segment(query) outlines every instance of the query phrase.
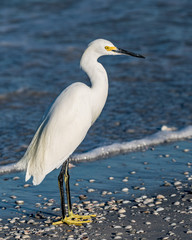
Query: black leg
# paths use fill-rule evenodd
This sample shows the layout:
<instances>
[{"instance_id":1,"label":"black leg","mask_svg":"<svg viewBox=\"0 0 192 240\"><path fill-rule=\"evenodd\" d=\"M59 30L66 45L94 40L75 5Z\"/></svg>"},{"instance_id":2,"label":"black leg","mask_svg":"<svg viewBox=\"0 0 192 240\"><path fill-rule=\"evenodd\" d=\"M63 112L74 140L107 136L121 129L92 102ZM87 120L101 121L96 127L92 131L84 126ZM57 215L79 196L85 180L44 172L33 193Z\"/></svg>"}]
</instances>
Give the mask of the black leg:
<instances>
[{"instance_id":1,"label":"black leg","mask_svg":"<svg viewBox=\"0 0 192 240\"><path fill-rule=\"evenodd\" d=\"M53 223L53 225L55 225L65 223L69 225L73 224L78 226L84 224L84 223L88 223L92 221L91 219L92 217L96 217L96 215L84 215L82 216L77 214L73 214L72 209L71 198L70 194L69 177L70 179L68 167L69 163L69 160L68 160L63 163L58 179L59 186L61 201L62 219L62 220ZM65 181L66 191L68 207L68 216L66 216L66 213L64 196L63 179Z\"/></svg>"},{"instance_id":2,"label":"black leg","mask_svg":"<svg viewBox=\"0 0 192 240\"><path fill-rule=\"evenodd\" d=\"M71 198L70 191L69 181L70 177L68 168L69 162L69 158L66 162L65 171L64 178L66 187L66 191L68 206L68 212L70 213L72 210Z\"/></svg>"},{"instance_id":3,"label":"black leg","mask_svg":"<svg viewBox=\"0 0 192 240\"><path fill-rule=\"evenodd\" d=\"M60 193L61 204L62 218L64 219L66 215L65 204L64 193L63 182L63 178L64 176L67 163L67 161L65 161L62 166L60 173L58 177L58 182Z\"/></svg>"}]
</instances>

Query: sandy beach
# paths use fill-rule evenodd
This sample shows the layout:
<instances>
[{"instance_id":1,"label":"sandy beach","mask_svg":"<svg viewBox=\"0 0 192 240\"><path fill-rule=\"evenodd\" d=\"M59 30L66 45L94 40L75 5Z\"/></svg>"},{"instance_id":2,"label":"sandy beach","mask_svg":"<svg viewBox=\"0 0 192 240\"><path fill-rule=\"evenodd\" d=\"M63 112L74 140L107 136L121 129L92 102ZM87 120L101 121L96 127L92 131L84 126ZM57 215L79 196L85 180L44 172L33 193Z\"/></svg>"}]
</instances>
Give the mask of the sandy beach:
<instances>
[{"instance_id":1,"label":"sandy beach","mask_svg":"<svg viewBox=\"0 0 192 240\"><path fill-rule=\"evenodd\" d=\"M92 240L111 239L165 239L192 239L192 219L191 221L192 208L191 204L192 200L191 181L192 183L191 167L192 163L191 140L174 143L165 144L145 151L137 152L92 162L74 163L75 167L70 170L71 176L71 187L73 207L74 211L83 214L89 214L93 213L97 215L91 223L80 226L52 225L53 222L60 218L60 209L59 194L57 186L57 180L58 170L48 175L41 185L35 187L30 183L24 183L24 173L13 173L0 176L1 187L0 194L0 239L88 239ZM83 200L81 195L84 195Z\"/></svg>"}]
</instances>

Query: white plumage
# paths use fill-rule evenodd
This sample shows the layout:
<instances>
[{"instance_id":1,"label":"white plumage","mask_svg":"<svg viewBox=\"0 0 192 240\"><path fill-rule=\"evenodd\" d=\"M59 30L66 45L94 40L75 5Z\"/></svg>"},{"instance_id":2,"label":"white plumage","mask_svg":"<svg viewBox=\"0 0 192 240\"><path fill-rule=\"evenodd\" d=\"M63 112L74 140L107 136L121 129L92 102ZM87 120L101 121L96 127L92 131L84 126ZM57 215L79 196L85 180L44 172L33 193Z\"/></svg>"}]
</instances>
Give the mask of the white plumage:
<instances>
[{"instance_id":1,"label":"white plumage","mask_svg":"<svg viewBox=\"0 0 192 240\"><path fill-rule=\"evenodd\" d=\"M86 135L89 128L90 128L92 120L90 102L86 99L90 93L90 89L85 85L81 83L75 83L69 87L61 93L53 104L48 114L35 135L24 157L24 158L27 163L26 182L33 175L33 184L36 185L40 183L44 178L47 174L56 168L59 168L62 164L72 153L82 141Z\"/></svg>"},{"instance_id":2,"label":"white plumage","mask_svg":"<svg viewBox=\"0 0 192 240\"><path fill-rule=\"evenodd\" d=\"M89 46L82 57L81 66L88 74L92 80L92 86L91 88L84 84L79 82L71 85L62 92L57 98L51 107L47 115L37 131L23 158L21 161L26 169L26 182L32 176L34 185L40 184L41 182L47 174L56 168L59 168L62 164L74 151L83 140L85 137L89 129L100 113L105 103L107 97L108 87L107 75L104 68L97 62L97 58L101 55L93 51L93 47L94 43ZM96 41L100 43L100 40ZM110 44L108 41L106 44ZM97 81L99 77L99 81Z\"/></svg>"},{"instance_id":3,"label":"white plumage","mask_svg":"<svg viewBox=\"0 0 192 240\"><path fill-rule=\"evenodd\" d=\"M19 161L18 166L26 169L26 182L32 176L34 185L40 184L47 174L56 168L59 168L62 164L74 151L83 140L91 126L100 114L106 101L108 92L108 81L107 74L104 68L97 60L100 57L104 55L110 55L127 54L138 57L143 57L140 55L131 53L115 47L110 41L99 39L92 42L88 47L82 56L80 64L82 68L88 75L91 81L91 87L79 82L71 85L62 92L57 98L51 107L47 115L37 131L23 158Z\"/></svg>"}]
</instances>

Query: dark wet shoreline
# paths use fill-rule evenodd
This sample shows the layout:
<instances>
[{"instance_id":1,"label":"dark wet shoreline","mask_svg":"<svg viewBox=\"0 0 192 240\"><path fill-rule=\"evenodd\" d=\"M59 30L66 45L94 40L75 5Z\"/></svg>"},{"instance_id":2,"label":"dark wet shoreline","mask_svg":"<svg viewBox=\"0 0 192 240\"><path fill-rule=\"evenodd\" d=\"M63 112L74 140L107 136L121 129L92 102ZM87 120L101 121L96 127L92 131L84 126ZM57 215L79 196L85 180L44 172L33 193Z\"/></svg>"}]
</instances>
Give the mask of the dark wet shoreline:
<instances>
[{"instance_id":1,"label":"dark wet shoreline","mask_svg":"<svg viewBox=\"0 0 192 240\"><path fill-rule=\"evenodd\" d=\"M69 226L63 225L53 226L52 223L60 218L60 207L59 194L57 184L57 170L46 177L41 185L34 187L29 183L24 183L24 173L14 173L0 176L1 187L0 194L0 211L1 215L0 226L0 239L66 239L70 240L77 239L97 240L106 239L148 239L152 240L159 239L189 239L192 235L192 224L191 219L192 209L191 205L192 199L192 194L191 185L192 181L191 168L192 164L191 157L191 140L181 141L181 142L165 144L143 152L138 152L98 161L78 164L70 171L72 179L71 184L73 208L75 212L82 214L96 214L97 216L92 223L81 226ZM129 160L135 160L135 165L129 167ZM82 199L81 195L85 195L85 199ZM85 171L83 177L81 171ZM159 168L154 165L158 164Z\"/></svg>"},{"instance_id":2,"label":"dark wet shoreline","mask_svg":"<svg viewBox=\"0 0 192 240\"><path fill-rule=\"evenodd\" d=\"M52 223L56 219L54 215L59 215L58 210L53 207L52 214L46 214L42 211L37 211L32 213L28 216L24 213L20 216L15 215L15 218L9 218L0 222L0 239L66 239L70 240L77 239L96 240L107 239L143 239L155 239L170 239L189 239L192 235L192 218L191 220L192 209L191 205L192 197L190 182L180 182L176 181L173 186L169 186L156 190L157 193L153 195L142 195L131 201L125 199L113 200L113 199L106 202L90 201L85 200L81 203L72 205L75 211L83 214L84 212L97 214L97 216L92 223L81 226L73 226L61 225L53 226ZM52 201L48 200L46 205L54 206L54 200L52 205Z\"/></svg>"}]
</instances>

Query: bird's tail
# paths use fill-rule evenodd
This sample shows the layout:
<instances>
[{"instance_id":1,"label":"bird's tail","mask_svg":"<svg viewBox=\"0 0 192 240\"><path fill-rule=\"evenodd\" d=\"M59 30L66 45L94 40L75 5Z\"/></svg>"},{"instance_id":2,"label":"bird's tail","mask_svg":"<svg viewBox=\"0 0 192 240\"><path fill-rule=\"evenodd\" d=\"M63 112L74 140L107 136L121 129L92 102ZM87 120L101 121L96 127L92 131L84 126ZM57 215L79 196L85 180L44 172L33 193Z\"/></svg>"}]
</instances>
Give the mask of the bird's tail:
<instances>
[{"instance_id":1,"label":"bird's tail","mask_svg":"<svg viewBox=\"0 0 192 240\"><path fill-rule=\"evenodd\" d=\"M44 120L43 122L40 126L32 140L24 155L19 161L15 163L11 163L6 165L0 166L0 174L4 174L12 172L16 172L25 171L27 170L27 167L29 162L33 157L33 156L37 149L38 144L37 143L38 139L39 141L39 136L41 133L41 129L44 123ZM31 176L27 175L26 180L27 181L30 177Z\"/></svg>"}]
</instances>

